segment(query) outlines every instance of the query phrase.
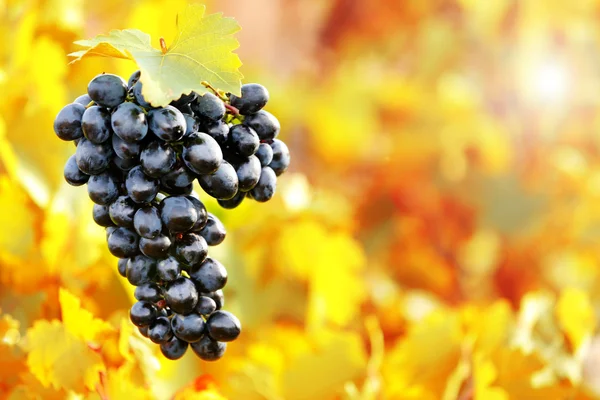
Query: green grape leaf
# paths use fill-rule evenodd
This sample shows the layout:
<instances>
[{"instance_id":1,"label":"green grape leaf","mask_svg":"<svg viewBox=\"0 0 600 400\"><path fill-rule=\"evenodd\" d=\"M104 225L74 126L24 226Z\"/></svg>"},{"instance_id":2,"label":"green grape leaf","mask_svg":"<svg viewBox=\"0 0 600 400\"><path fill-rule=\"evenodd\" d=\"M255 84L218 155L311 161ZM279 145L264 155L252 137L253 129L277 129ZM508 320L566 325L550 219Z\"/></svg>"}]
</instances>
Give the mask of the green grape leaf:
<instances>
[{"instance_id":1,"label":"green grape leaf","mask_svg":"<svg viewBox=\"0 0 600 400\"><path fill-rule=\"evenodd\" d=\"M232 51L239 47L239 43L233 35L241 29L238 23L233 18L226 18L220 13L205 16L205 5L189 5L184 12L177 17L177 35L166 51L152 47L150 35L135 29L113 30L107 35L99 35L92 39L76 41L75 44L85 46L84 50L68 54L74 58L72 63L88 57L101 56L134 60L141 71L142 93L146 101L157 107L164 106L177 99L183 94L188 94L192 91L202 94L209 90L203 85L204 81L219 89L239 95L243 76L238 70L241 65L240 58Z\"/></svg>"}]
</instances>

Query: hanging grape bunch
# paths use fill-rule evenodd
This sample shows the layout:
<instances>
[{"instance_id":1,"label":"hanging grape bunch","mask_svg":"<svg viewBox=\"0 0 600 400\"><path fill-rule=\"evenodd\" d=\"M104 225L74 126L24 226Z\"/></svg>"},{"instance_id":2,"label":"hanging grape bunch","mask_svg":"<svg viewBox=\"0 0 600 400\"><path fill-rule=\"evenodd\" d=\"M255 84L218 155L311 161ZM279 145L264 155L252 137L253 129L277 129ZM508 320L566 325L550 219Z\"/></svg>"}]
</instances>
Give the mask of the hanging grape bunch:
<instances>
[{"instance_id":1,"label":"hanging grape bunch","mask_svg":"<svg viewBox=\"0 0 600 400\"><path fill-rule=\"evenodd\" d=\"M200 95L192 92L164 107L152 107L143 97L139 70L126 82L120 77L110 74L97 75L88 85L88 93L79 97L60 111L54 123L55 132L60 139L76 142L76 151L65 164L64 177L73 186L87 185L89 197L94 202L93 217L97 224L106 228L109 251L117 258L118 272L134 286L136 302L130 310L130 318L144 336L160 345L162 353L169 359L178 359L187 351L188 343L201 359L209 361L217 360L224 354L227 342L235 340L241 332L240 322L233 314L222 310L224 299L222 290L227 281L227 271L220 262L208 256L208 248L222 243L226 234L223 224L208 211L193 190L194 180L224 208L235 208L246 198L261 202L267 202L275 194L277 177L288 168L290 157L286 144L276 138L280 128L278 120L263 108L269 99L268 91L259 84L242 85L240 97L214 90Z\"/></svg>"}]
</instances>

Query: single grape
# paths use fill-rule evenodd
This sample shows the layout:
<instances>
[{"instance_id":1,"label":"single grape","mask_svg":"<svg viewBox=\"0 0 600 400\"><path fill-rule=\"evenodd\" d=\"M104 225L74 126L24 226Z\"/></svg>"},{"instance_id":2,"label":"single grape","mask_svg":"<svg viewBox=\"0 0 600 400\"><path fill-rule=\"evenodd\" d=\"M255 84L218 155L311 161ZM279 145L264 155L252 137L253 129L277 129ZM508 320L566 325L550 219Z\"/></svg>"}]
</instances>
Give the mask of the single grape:
<instances>
[{"instance_id":1,"label":"single grape","mask_svg":"<svg viewBox=\"0 0 600 400\"><path fill-rule=\"evenodd\" d=\"M270 145L273 150L273 159L269 165L269 166L275 173L278 176L285 172L289 166L290 162L290 153L288 148L286 144L282 141L278 139L274 139L270 144Z\"/></svg>"},{"instance_id":2,"label":"single grape","mask_svg":"<svg viewBox=\"0 0 600 400\"><path fill-rule=\"evenodd\" d=\"M197 131L206 133L214 139L223 147L227 142L229 135L230 128L226 123L221 120L215 121L203 119L199 125Z\"/></svg>"},{"instance_id":3,"label":"single grape","mask_svg":"<svg viewBox=\"0 0 600 400\"><path fill-rule=\"evenodd\" d=\"M195 312L201 315L206 316L212 314L217 308L216 302L211 298L206 296L200 296L197 304L195 310Z\"/></svg>"},{"instance_id":4,"label":"single grape","mask_svg":"<svg viewBox=\"0 0 600 400\"><path fill-rule=\"evenodd\" d=\"M54 121L54 129L56 134L61 140L68 141L74 140L83 137L83 133L81 124L83 115L85 111L85 106L75 103L67 105L61 109Z\"/></svg>"},{"instance_id":5,"label":"single grape","mask_svg":"<svg viewBox=\"0 0 600 400\"><path fill-rule=\"evenodd\" d=\"M198 181L203 190L212 197L225 200L233 198L238 191L239 184L236 172L233 166L224 159L219 168L213 173L209 175L202 175L198 177Z\"/></svg>"},{"instance_id":6,"label":"single grape","mask_svg":"<svg viewBox=\"0 0 600 400\"><path fill-rule=\"evenodd\" d=\"M165 292L165 298L167 305L175 312L183 315L193 312L198 300L198 293L194 284L190 279L184 277L180 277L167 285L167 288Z\"/></svg>"},{"instance_id":7,"label":"single grape","mask_svg":"<svg viewBox=\"0 0 600 400\"><path fill-rule=\"evenodd\" d=\"M190 231L195 232L199 231L205 226L208 219L208 214L206 208L199 198L195 192L185 197L193 204L193 205L197 212L198 217L196 222L190 230Z\"/></svg>"},{"instance_id":8,"label":"single grape","mask_svg":"<svg viewBox=\"0 0 600 400\"><path fill-rule=\"evenodd\" d=\"M191 194L193 191L193 186L194 185L190 184L188 186L182 187L178 187L176 186L172 187L168 185L165 183L161 183L160 187L160 191L168 194L173 195L182 196Z\"/></svg>"},{"instance_id":9,"label":"single grape","mask_svg":"<svg viewBox=\"0 0 600 400\"><path fill-rule=\"evenodd\" d=\"M261 143L255 155L259 160L261 164L261 168L269 165L273 159L273 150L269 144L267 143Z\"/></svg>"},{"instance_id":10,"label":"single grape","mask_svg":"<svg viewBox=\"0 0 600 400\"><path fill-rule=\"evenodd\" d=\"M138 70L133 73L132 74L129 79L127 85L130 90L137 82L138 82L141 75L141 71Z\"/></svg>"},{"instance_id":11,"label":"single grape","mask_svg":"<svg viewBox=\"0 0 600 400\"><path fill-rule=\"evenodd\" d=\"M149 144L141 153L140 158L140 162L142 169L146 175L155 178L160 178L171 171L176 162L176 152L168 144L155 141Z\"/></svg>"},{"instance_id":12,"label":"single grape","mask_svg":"<svg viewBox=\"0 0 600 400\"><path fill-rule=\"evenodd\" d=\"M141 335L147 338L148 336L148 332L149 326L147 325L145 326L138 327L138 331L139 331Z\"/></svg>"},{"instance_id":13,"label":"single grape","mask_svg":"<svg viewBox=\"0 0 600 400\"><path fill-rule=\"evenodd\" d=\"M88 105L92 100L87 93L77 97L73 102L74 103L80 104L84 106L84 107Z\"/></svg>"},{"instance_id":14,"label":"single grape","mask_svg":"<svg viewBox=\"0 0 600 400\"><path fill-rule=\"evenodd\" d=\"M257 113L253 115L247 116L244 120L243 124L253 129L257 134L260 139L266 141L274 139L279 134L280 130L280 124L277 118L270 113L264 110L262 110Z\"/></svg>"},{"instance_id":15,"label":"single grape","mask_svg":"<svg viewBox=\"0 0 600 400\"><path fill-rule=\"evenodd\" d=\"M108 246L109 250L115 257L122 258L129 258L134 256L139 253L138 244L139 237L132 231L126 228L120 227L113 230L108 237Z\"/></svg>"},{"instance_id":16,"label":"single grape","mask_svg":"<svg viewBox=\"0 0 600 400\"><path fill-rule=\"evenodd\" d=\"M189 135L185 140L182 154L182 158L188 168L196 174L209 174L215 172L218 168L223 160L223 153L218 143L210 135L201 132L197 132Z\"/></svg>"},{"instance_id":17,"label":"single grape","mask_svg":"<svg viewBox=\"0 0 600 400\"><path fill-rule=\"evenodd\" d=\"M64 177L67 183L73 186L80 186L88 182L89 178L89 175L85 174L78 168L75 155L72 155L67 161L64 168Z\"/></svg>"},{"instance_id":18,"label":"single grape","mask_svg":"<svg viewBox=\"0 0 600 400\"><path fill-rule=\"evenodd\" d=\"M266 105L269 99L269 92L265 87L259 84L251 83L242 85L241 90L241 98L234 95L230 95L230 102L232 106L237 108L242 115L249 115L257 113L260 110Z\"/></svg>"},{"instance_id":19,"label":"single grape","mask_svg":"<svg viewBox=\"0 0 600 400\"><path fill-rule=\"evenodd\" d=\"M269 167L263 167L259 181L255 187L250 191L250 193L253 199L259 202L265 202L271 199L275 193L277 181L277 177L274 171Z\"/></svg>"},{"instance_id":20,"label":"single grape","mask_svg":"<svg viewBox=\"0 0 600 400\"><path fill-rule=\"evenodd\" d=\"M220 310L214 312L209 318L206 323L207 325L207 331L211 338L218 341L227 342L235 340L241 332L241 325L239 319L229 312Z\"/></svg>"},{"instance_id":21,"label":"single grape","mask_svg":"<svg viewBox=\"0 0 600 400\"><path fill-rule=\"evenodd\" d=\"M143 108L148 110L153 108L151 104L145 100L145 99L142 93L143 89L143 85L141 81L137 81L133 86L132 90L136 103Z\"/></svg>"},{"instance_id":22,"label":"single grape","mask_svg":"<svg viewBox=\"0 0 600 400\"><path fill-rule=\"evenodd\" d=\"M194 282L198 290L203 293L208 292L213 292L223 288L226 285L228 277L225 267L218 261L209 257L204 260L198 268L194 269L190 275L190 277Z\"/></svg>"},{"instance_id":23,"label":"single grape","mask_svg":"<svg viewBox=\"0 0 600 400\"><path fill-rule=\"evenodd\" d=\"M149 125L150 129L158 138L167 142L179 141L184 136L187 127L185 119L182 113L177 109L171 106L165 106L167 107L152 110L148 113Z\"/></svg>"},{"instance_id":24,"label":"single grape","mask_svg":"<svg viewBox=\"0 0 600 400\"><path fill-rule=\"evenodd\" d=\"M119 169L123 171L129 171L133 168L138 165L138 159L136 158L127 159L123 159L119 157L113 157L113 164ZM114 138L117 135L113 135Z\"/></svg>"},{"instance_id":25,"label":"single grape","mask_svg":"<svg viewBox=\"0 0 600 400\"><path fill-rule=\"evenodd\" d=\"M161 344L169 342L173 336L170 320L164 316L160 316L150 323L148 330L148 337L153 343Z\"/></svg>"},{"instance_id":26,"label":"single grape","mask_svg":"<svg viewBox=\"0 0 600 400\"><path fill-rule=\"evenodd\" d=\"M261 164L259 160L256 156L252 155L241 163L236 166L236 171L239 183L239 191L245 192L250 190L255 187L259 180L261 175Z\"/></svg>"},{"instance_id":27,"label":"single grape","mask_svg":"<svg viewBox=\"0 0 600 400\"><path fill-rule=\"evenodd\" d=\"M184 163L181 159L177 159L176 163L174 164L172 168L168 173L161 177L161 184L167 186L165 187L174 188L172 187L184 188L192 184L195 179L194 173L187 168Z\"/></svg>"},{"instance_id":28,"label":"single grape","mask_svg":"<svg viewBox=\"0 0 600 400\"><path fill-rule=\"evenodd\" d=\"M88 94L94 102L101 106L109 108L115 107L124 102L127 95L127 84L121 77L111 74L101 74L91 80L88 86Z\"/></svg>"},{"instance_id":29,"label":"single grape","mask_svg":"<svg viewBox=\"0 0 600 400\"><path fill-rule=\"evenodd\" d=\"M206 259L208 252L208 246L204 238L194 233L185 233L182 237L175 242L175 255L179 261L193 268L201 264Z\"/></svg>"},{"instance_id":30,"label":"single grape","mask_svg":"<svg viewBox=\"0 0 600 400\"><path fill-rule=\"evenodd\" d=\"M151 205L148 205L137 210L134 216L133 223L135 230L141 237L149 239L157 237L162 232L162 222L160 216L159 210L155 207Z\"/></svg>"},{"instance_id":31,"label":"single grape","mask_svg":"<svg viewBox=\"0 0 600 400\"><path fill-rule=\"evenodd\" d=\"M216 305L216 309L218 310L222 309L225 303L224 295L222 290L217 290L219 291L201 293L201 296L208 297L212 299L215 303Z\"/></svg>"},{"instance_id":32,"label":"single grape","mask_svg":"<svg viewBox=\"0 0 600 400\"><path fill-rule=\"evenodd\" d=\"M120 196L109 206L109 212L111 220L118 226L130 228L133 228L133 224L134 216L137 210L137 205L127 196Z\"/></svg>"},{"instance_id":33,"label":"single grape","mask_svg":"<svg viewBox=\"0 0 600 400\"><path fill-rule=\"evenodd\" d=\"M205 361L215 361L221 358L224 354L227 348L227 344L213 340L208 335L204 335L200 340L191 344L191 348L198 357Z\"/></svg>"},{"instance_id":34,"label":"single grape","mask_svg":"<svg viewBox=\"0 0 600 400\"><path fill-rule=\"evenodd\" d=\"M107 227L115 226L114 222L111 220L109 212L109 206L104 205L93 204L93 218L96 223L100 226Z\"/></svg>"},{"instance_id":35,"label":"single grape","mask_svg":"<svg viewBox=\"0 0 600 400\"><path fill-rule=\"evenodd\" d=\"M192 313L192 314L185 315L175 314L171 320L171 327L174 334L181 339L190 343L200 340L204 332L204 321L200 315Z\"/></svg>"},{"instance_id":36,"label":"single grape","mask_svg":"<svg viewBox=\"0 0 600 400\"><path fill-rule=\"evenodd\" d=\"M141 166L137 166L130 170L127 176L126 183L127 193L134 202L139 203L149 203L155 198L159 190L159 182L145 175Z\"/></svg>"},{"instance_id":37,"label":"single grape","mask_svg":"<svg viewBox=\"0 0 600 400\"><path fill-rule=\"evenodd\" d=\"M233 198L226 200L218 200L218 204L223 208L228 209L233 209L239 206L247 195L247 192L245 192L239 191Z\"/></svg>"},{"instance_id":38,"label":"single grape","mask_svg":"<svg viewBox=\"0 0 600 400\"><path fill-rule=\"evenodd\" d=\"M167 359L172 360L176 360L181 358L185 353L188 347L188 343L180 339L175 336L173 336L170 340L166 342L161 344L160 347L162 353Z\"/></svg>"},{"instance_id":39,"label":"single grape","mask_svg":"<svg viewBox=\"0 0 600 400\"><path fill-rule=\"evenodd\" d=\"M126 278L127 270L127 264L129 260L128 258L119 258L118 263L118 272L121 276Z\"/></svg>"},{"instance_id":40,"label":"single grape","mask_svg":"<svg viewBox=\"0 0 600 400\"><path fill-rule=\"evenodd\" d=\"M179 262L172 256L158 262L157 267L157 274L159 279L166 282L171 282L178 278L181 272L181 267Z\"/></svg>"},{"instance_id":41,"label":"single grape","mask_svg":"<svg viewBox=\"0 0 600 400\"><path fill-rule=\"evenodd\" d=\"M156 237L151 239L145 238L140 238L139 244L141 252L149 257L157 259L162 259L168 256L168 252L172 244L171 240L168 236L164 235L160 235Z\"/></svg>"},{"instance_id":42,"label":"single grape","mask_svg":"<svg viewBox=\"0 0 600 400\"><path fill-rule=\"evenodd\" d=\"M164 225L171 233L178 233L187 231L194 226L198 218L198 214L193 204L184 196L169 196L163 200L160 204L161 218Z\"/></svg>"},{"instance_id":43,"label":"single grape","mask_svg":"<svg viewBox=\"0 0 600 400\"><path fill-rule=\"evenodd\" d=\"M87 108L82 117L81 125L84 136L90 141L97 144L103 143L110 139L112 133L111 128L111 114L107 109L97 106L94 106Z\"/></svg>"},{"instance_id":44,"label":"single grape","mask_svg":"<svg viewBox=\"0 0 600 400\"><path fill-rule=\"evenodd\" d=\"M230 129L228 142L232 149L240 155L248 157L255 154L260 144L259 137L253 129L241 124L232 126Z\"/></svg>"},{"instance_id":45,"label":"single grape","mask_svg":"<svg viewBox=\"0 0 600 400\"><path fill-rule=\"evenodd\" d=\"M151 303L143 301L138 301L131 307L130 312L130 318L133 324L139 327L146 326L150 324L156 317L158 313L156 306Z\"/></svg>"},{"instance_id":46,"label":"single grape","mask_svg":"<svg viewBox=\"0 0 600 400\"><path fill-rule=\"evenodd\" d=\"M109 143L95 144L84 138L82 138L77 147L75 155L78 168L84 173L90 175L98 175L107 169L109 165L113 155L112 147Z\"/></svg>"},{"instance_id":47,"label":"single grape","mask_svg":"<svg viewBox=\"0 0 600 400\"><path fill-rule=\"evenodd\" d=\"M122 159L137 159L140 154L141 150L140 142L127 142L122 139L117 135L112 135L111 142L112 140L112 146L116 156Z\"/></svg>"},{"instance_id":48,"label":"single grape","mask_svg":"<svg viewBox=\"0 0 600 400\"><path fill-rule=\"evenodd\" d=\"M206 241L209 246L214 246L218 245L223 242L226 236L226 231L224 226L220 220L215 216L212 213L208 212L207 221L205 227L201 229L199 233Z\"/></svg>"},{"instance_id":49,"label":"single grape","mask_svg":"<svg viewBox=\"0 0 600 400\"><path fill-rule=\"evenodd\" d=\"M130 284L134 286L139 286L153 281L156 275L156 260L153 259L144 255L137 255L130 258L127 265L127 278Z\"/></svg>"},{"instance_id":50,"label":"single grape","mask_svg":"<svg viewBox=\"0 0 600 400\"><path fill-rule=\"evenodd\" d=\"M109 173L101 173L103 174L91 176L88 182L87 188L90 199L95 203L101 205L107 205L116 200L119 195L119 190L117 184Z\"/></svg>"},{"instance_id":51,"label":"single grape","mask_svg":"<svg viewBox=\"0 0 600 400\"><path fill-rule=\"evenodd\" d=\"M198 97L196 101L191 105L193 111L195 115L215 121L221 120L224 116L226 111L225 106L222 100L215 95L211 93L204 93L203 95Z\"/></svg>"},{"instance_id":52,"label":"single grape","mask_svg":"<svg viewBox=\"0 0 600 400\"><path fill-rule=\"evenodd\" d=\"M137 142L143 139L148 134L148 123L146 115L141 107L131 102L126 102L118 106L111 116L111 125L114 132L117 135L123 140L127 142Z\"/></svg>"},{"instance_id":53,"label":"single grape","mask_svg":"<svg viewBox=\"0 0 600 400\"><path fill-rule=\"evenodd\" d=\"M134 297L139 301L146 301L154 303L159 302L162 298L162 293L160 287L155 283L150 282L137 286L134 292Z\"/></svg>"}]
</instances>

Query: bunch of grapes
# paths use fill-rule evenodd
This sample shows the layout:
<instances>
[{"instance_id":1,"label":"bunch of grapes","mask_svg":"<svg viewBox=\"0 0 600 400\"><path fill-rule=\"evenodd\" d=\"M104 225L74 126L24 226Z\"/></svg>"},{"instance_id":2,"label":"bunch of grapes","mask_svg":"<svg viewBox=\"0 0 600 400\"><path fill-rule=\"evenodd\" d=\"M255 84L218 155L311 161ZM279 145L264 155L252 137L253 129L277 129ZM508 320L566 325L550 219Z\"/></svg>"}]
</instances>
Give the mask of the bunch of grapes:
<instances>
[{"instance_id":1,"label":"bunch of grapes","mask_svg":"<svg viewBox=\"0 0 600 400\"><path fill-rule=\"evenodd\" d=\"M134 286L136 302L130 310L130 318L144 336L158 344L166 357L173 360L182 357L189 345L202 360L218 360L225 352L227 342L235 340L241 332L240 322L232 313L222 310L224 302L223 288L227 282L227 271L220 262L208 256L208 247L222 243L227 232L219 219L209 212L193 190L193 182L196 178L203 190L226 208L235 208L246 198L261 202L269 201L275 193L277 177L288 168L290 157L287 146L276 138L280 129L279 120L263 109L269 98L267 90L259 84L243 84L240 97L219 91L208 85L213 92L199 95L193 92L164 107L154 108L143 97L139 70L126 83L121 77L110 74L97 75L88 85L88 92L63 108L53 124L59 139L76 142L76 151L65 164L64 177L73 186L87 185L89 197L94 202L93 217L97 224L106 228L108 248L118 259L118 272Z\"/></svg>"}]
</instances>

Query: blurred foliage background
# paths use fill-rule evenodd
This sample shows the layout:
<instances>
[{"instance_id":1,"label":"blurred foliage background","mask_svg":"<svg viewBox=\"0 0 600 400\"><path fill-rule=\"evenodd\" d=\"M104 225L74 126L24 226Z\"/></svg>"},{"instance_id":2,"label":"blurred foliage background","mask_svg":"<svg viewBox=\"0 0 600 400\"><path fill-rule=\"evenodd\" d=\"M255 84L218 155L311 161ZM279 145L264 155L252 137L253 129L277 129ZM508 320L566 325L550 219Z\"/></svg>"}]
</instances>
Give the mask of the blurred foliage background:
<instances>
[{"instance_id":1,"label":"blurred foliage background","mask_svg":"<svg viewBox=\"0 0 600 400\"><path fill-rule=\"evenodd\" d=\"M92 204L83 190L66 185L61 169L74 148L54 136L51 123L61 107L84 92L88 81L101 71L128 77L135 67L131 62L96 58L69 66L66 54L78 49L71 42L115 29L136 28L170 41L175 34L174 16L187 5L183 0L86 1L82 0L0 0L0 279L0 399L337 399L360 400L383 399L575 399L600 399L600 336L597 331L600 297L600 0L368 0L235 0L206 2L210 13L221 11L241 22L240 53L247 82L263 82L272 93L268 109L282 120L282 136L292 151L292 169L280 179L276 198L266 205L248 202L226 213L208 198L205 203L228 227L228 240L210 253L225 264L231 277L225 291L227 309L239 316L245 330L220 362L206 363L189 354L176 363L167 360L132 328L126 313L132 302L132 288L117 273L115 260L106 249L104 231L91 218Z\"/></svg>"}]
</instances>

